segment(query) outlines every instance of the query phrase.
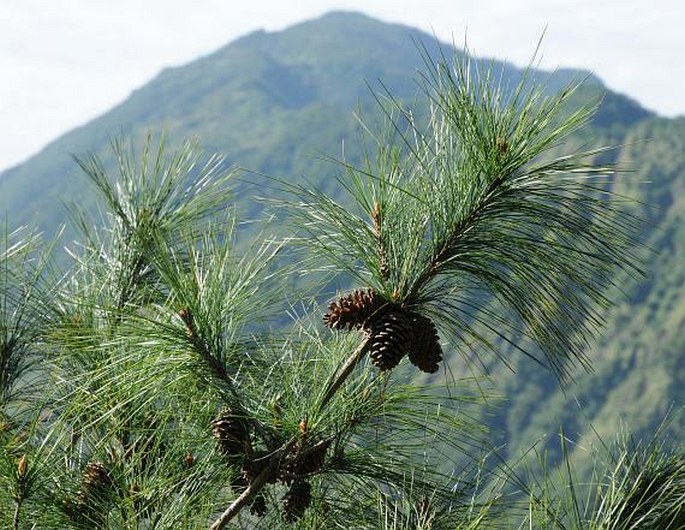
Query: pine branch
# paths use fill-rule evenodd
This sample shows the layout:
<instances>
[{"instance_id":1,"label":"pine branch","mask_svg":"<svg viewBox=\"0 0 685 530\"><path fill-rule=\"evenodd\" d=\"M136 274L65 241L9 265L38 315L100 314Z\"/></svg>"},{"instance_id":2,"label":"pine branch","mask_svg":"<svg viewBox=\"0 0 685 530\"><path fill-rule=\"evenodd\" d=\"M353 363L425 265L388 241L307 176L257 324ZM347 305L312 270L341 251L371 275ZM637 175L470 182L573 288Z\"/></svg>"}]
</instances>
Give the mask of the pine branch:
<instances>
[{"instance_id":1,"label":"pine branch","mask_svg":"<svg viewBox=\"0 0 685 530\"><path fill-rule=\"evenodd\" d=\"M466 227L477 221L480 214L487 207L489 202L493 199L493 195L497 188L503 184L503 179L498 178L491 183L483 198L473 210L453 227L450 235L435 248L432 254L427 260L425 268L418 275L407 294L406 299L409 304L414 303L418 297L420 292L432 279L438 275L445 264L458 246L459 239L462 235Z\"/></svg>"},{"instance_id":2,"label":"pine branch","mask_svg":"<svg viewBox=\"0 0 685 530\"><path fill-rule=\"evenodd\" d=\"M341 181L354 206L348 207L317 191L295 186L289 190L299 201L291 206L310 252L308 258L323 268L351 275L361 288L370 288L396 303L441 316L437 324L452 331L455 343L492 350L491 332L506 341L506 334L492 326L484 312L485 300L495 301L503 329L522 329L536 353L523 352L546 366L563 382L575 364L590 368L585 354L611 303L609 294L619 270L638 278L641 274L637 253L639 220L633 219L621 198L613 196L608 185L615 169L609 164L598 164L593 161L610 150L605 148L559 156L552 149L589 120L594 110L593 104L569 113L567 102L578 86L547 97L542 87L526 77L512 92L492 83L490 70L472 72L469 58L452 66L443 58L436 62L426 56L428 71L421 86L432 109L428 125L417 124L411 112L389 94L386 115L400 141L401 153L380 143L377 157L359 169L341 161L345 174Z\"/></svg>"},{"instance_id":3,"label":"pine branch","mask_svg":"<svg viewBox=\"0 0 685 530\"><path fill-rule=\"evenodd\" d=\"M248 487L221 515L210 527L210 530L219 530L223 528L258 494L274 471L283 456L289 454L299 441L299 437L293 437L270 455L268 465L250 483ZM363 357L368 351L371 342L366 338L332 377L320 403L319 410L324 409L346 380ZM325 444L330 443L330 440L324 440L310 448L304 454L315 451Z\"/></svg>"}]
</instances>

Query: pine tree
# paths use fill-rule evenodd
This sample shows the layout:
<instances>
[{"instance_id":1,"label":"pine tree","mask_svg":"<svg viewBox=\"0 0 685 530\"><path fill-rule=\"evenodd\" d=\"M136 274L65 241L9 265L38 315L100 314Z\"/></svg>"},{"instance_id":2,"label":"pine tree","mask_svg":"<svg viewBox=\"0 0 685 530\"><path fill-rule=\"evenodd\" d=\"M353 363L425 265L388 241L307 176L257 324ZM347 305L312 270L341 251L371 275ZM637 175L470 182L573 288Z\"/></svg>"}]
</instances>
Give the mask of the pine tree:
<instances>
[{"instance_id":1,"label":"pine tree","mask_svg":"<svg viewBox=\"0 0 685 530\"><path fill-rule=\"evenodd\" d=\"M538 350L526 352L548 366L564 383L576 365L589 367L584 348L600 325L617 269L635 273L635 222L604 187L615 170L593 162L601 150L554 157L548 152L592 116L592 108L566 109L574 87L552 96L527 78L511 92L492 84L488 71L479 75L466 56L454 64L426 57L427 71L421 79L431 118L424 124L392 97L381 99L394 137L377 136L377 153L358 168L342 160L341 186L350 195L344 204L317 190L283 183L288 199L275 201L291 229L285 238L273 237L267 224L250 248L238 237L238 220L229 200L234 170L220 157L205 157L191 141L174 150L148 136L140 153L124 141L113 141L110 162L92 155L75 159L100 197L103 215L94 229L89 213L71 209L81 242L69 249L70 266L65 274L54 247L26 230L6 233L0 256L0 522L11 528L223 528L238 520L241 528L479 528L503 520L502 490L482 488L456 472L458 458L475 463L488 442L481 426L462 411L478 399L477 383L466 377L450 388L411 383L416 373L439 374L461 350L496 353L496 340L521 327ZM320 292L321 270L349 289L323 300L311 294ZM654 477L682 477L682 466L656 470ZM653 481L640 483L639 492L649 492Z\"/></svg>"}]
</instances>

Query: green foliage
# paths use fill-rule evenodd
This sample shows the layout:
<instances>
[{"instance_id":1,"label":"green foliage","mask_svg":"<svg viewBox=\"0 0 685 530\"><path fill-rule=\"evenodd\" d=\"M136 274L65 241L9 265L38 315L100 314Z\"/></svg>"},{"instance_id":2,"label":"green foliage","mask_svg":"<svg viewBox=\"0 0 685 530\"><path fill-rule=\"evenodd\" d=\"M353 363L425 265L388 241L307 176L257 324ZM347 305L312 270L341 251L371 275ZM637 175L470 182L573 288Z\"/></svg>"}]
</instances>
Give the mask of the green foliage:
<instances>
[{"instance_id":1,"label":"green foliage","mask_svg":"<svg viewBox=\"0 0 685 530\"><path fill-rule=\"evenodd\" d=\"M412 78L423 61L412 41L425 43L432 58L450 48L411 28L385 24L354 13L332 13L321 18L274 33L256 32L188 65L166 70L106 114L58 139L27 162L0 175L0 210L14 223L37 223L49 239L66 219L59 199L82 206L90 215L96 211L94 187L85 185L69 153L95 152L112 175L117 173L117 160L108 152L109 138L123 133L135 145L143 145L150 129L168 131L170 140L196 136L209 151L227 153L230 163L255 170L240 179L250 185L237 188L235 207L242 219L261 217L261 206L252 200L258 195L276 196L266 173L299 184L318 189L345 207L352 207L335 177L339 168L317 155L330 152L353 167L365 167L364 151L356 140L359 126L351 111L357 107L371 131L381 130L385 115L374 103L374 92L383 91L379 78L402 106L414 109L414 121L423 128L431 113L425 104L413 105L419 87ZM606 185L616 193L635 197L643 206L631 206L632 211L654 222L643 230L647 246L656 252L644 263L648 277L640 283L618 281L630 297L612 313L601 312L608 322L594 348L584 347L582 355L592 356L595 376L588 379L574 372L579 385L561 392L550 373L522 355L518 347L540 359L542 354L523 338L521 330L502 328L500 308L493 308L487 324L509 340L501 343L488 328L481 335L493 335L491 347L509 367L481 355L479 359L507 399L507 407L482 413L513 459L542 436L551 439L561 423L578 439L590 434L590 424L607 436L618 428L619 417L629 421L635 432L647 437L671 405L681 406L685 398L682 384L683 362L682 324L685 308L677 294L682 284L683 224L682 184L685 171L683 120L658 119L624 96L606 90L594 75L562 69L552 72L529 70L529 79L546 87L548 96L560 92L575 79L588 79L567 98L569 110L597 100L599 106L590 123L547 153L551 159L574 152L591 151L603 145L618 145L616 149L596 153L591 160L631 171L630 177ZM491 68L491 79L501 84L505 96L523 78L523 70L499 62L471 60L482 73ZM470 373L472 356L460 366L458 359L451 362L451 368L457 375ZM675 440L685 435L682 419L671 424ZM81 237L77 230L66 229L65 241ZM420 376L436 383L437 375ZM332 297L330 284L322 288ZM576 406L576 400L584 405L581 413Z\"/></svg>"},{"instance_id":2,"label":"green foliage","mask_svg":"<svg viewBox=\"0 0 685 530\"><path fill-rule=\"evenodd\" d=\"M322 517L331 524L346 525L351 507L371 498L380 489L399 497L420 495L434 499L436 508L454 506L463 488L453 489L445 456L480 444L481 429L457 412L474 401L473 395L452 396L446 409L430 390L377 377L370 367L341 377L338 372L355 344L354 338L323 335L309 317L298 318L290 334L269 328L269 316L285 311L280 278L290 270L276 265L280 244L267 242L240 256L234 248L234 222L216 222L216 214L226 207L226 182L230 175L213 163L201 164L202 155L189 143L171 154L146 144L140 156L117 141L111 148L120 162L116 181L96 156L79 163L101 194L104 209L101 228L91 229L85 213L74 210L75 220L84 231L84 241L70 254L74 263L67 277L56 279L33 269L26 257L36 242L30 237L19 241L14 233L2 257L7 270L3 293L15 309L34 285L49 286L34 307L45 319L30 338L40 370L51 375L38 404L24 410L9 407L14 394L5 394L1 466L7 495L3 500L3 526L54 528L194 528L206 526L218 508L235 502L240 493L256 487L266 506L262 527L286 526L291 517L285 509L289 488L299 481L313 484L314 506L328 505ZM218 426L222 413L228 426L242 424L240 444L227 445ZM21 391L32 387L21 372L7 386ZM11 353L23 360L31 358L16 340ZM422 455L420 449L428 444L444 449L435 455ZM363 517L376 521L379 508L371 504ZM244 525L255 517L240 513ZM309 501L293 517L304 515ZM416 470L408 491L407 476Z\"/></svg>"},{"instance_id":3,"label":"green foliage","mask_svg":"<svg viewBox=\"0 0 685 530\"><path fill-rule=\"evenodd\" d=\"M37 349L41 339L41 329L48 325L53 316L49 307L44 306L49 295L41 279L48 271L50 246L42 243L39 234L25 227L11 232L5 227L0 227L3 234L0 244L0 425L11 414L23 414L25 407L31 407L36 396L29 388L33 385L40 386L40 375L36 365L41 361ZM26 385L27 381L31 381L32 385Z\"/></svg>"},{"instance_id":4,"label":"green foliage","mask_svg":"<svg viewBox=\"0 0 685 530\"><path fill-rule=\"evenodd\" d=\"M684 527L685 521L685 464L682 454L666 448L655 438L648 442L636 442L624 432L616 436L610 444L592 455L594 465L591 482L579 480L577 472L569 458L567 441L562 431L560 437L563 450L564 469L557 474L549 472L541 457L543 474L533 486L525 485L530 500L529 513L522 524L531 524L534 528L580 530L607 530L650 529L673 530Z\"/></svg>"},{"instance_id":5,"label":"green foliage","mask_svg":"<svg viewBox=\"0 0 685 530\"><path fill-rule=\"evenodd\" d=\"M649 149L635 142L614 151L587 139L622 141L630 131L595 120L595 128L578 129L592 115L589 107L574 113L573 102L597 91L596 80L566 91L568 72L545 77L549 90L539 89L537 75L465 58L453 68L427 48L428 70L419 83L425 101L409 105L417 86L407 82L406 54L397 53L398 33L366 19L356 20L355 47L339 46L352 20L342 14L277 36L257 34L189 67L167 72L101 121L52 146L39 161L1 176L3 201L25 184L48 181L66 165L48 162L51 151L81 151L87 137L92 154L77 159L95 194L72 196L72 217L80 238L52 269L52 247L28 231L7 231L0 252L2 388L0 415L0 526L18 528L223 528L438 528L587 527L586 522L630 528L636 516L656 529L681 513L680 458L625 449L616 469L596 474L596 502L584 504L549 487L531 493L530 516L521 513L507 468L489 467L485 452L500 443L482 422L512 425L504 457L511 457L561 420L581 435L588 427L543 368L581 383L572 388L602 434L612 430L610 408L625 411L645 433L683 388L673 377L683 371L681 349L682 305L674 294L680 276L682 163L670 153L680 145L671 135L682 123L651 119L616 95L598 111L629 107L631 134L659 137ZM443 341L448 385L439 374L419 377L407 363L381 374L367 355L371 341L366 335L333 333L320 327L320 306L292 288L295 275L316 298L332 284L372 288L387 307L436 322ZM233 169L220 157L205 157L193 143L155 146L147 127L163 120L174 135L197 134L259 171L317 175L317 186L247 175L283 205L274 181L286 189L291 215L277 229L252 221L262 213L250 206L255 244L241 242L237 212L255 188L232 189ZM343 75L375 76L379 62L389 71L387 89L376 95L380 110L368 112L369 100L360 101L366 133L373 131L369 149L346 146L337 181L320 161L306 167L301 152L329 148L354 130L353 121L332 119L361 93L359 82L341 83ZM644 230L647 243L668 249L650 266L656 280L635 289L629 280L640 268L634 253L635 216L650 214L647 208L621 199L632 194L662 205L662 230ZM647 193L607 178L623 163L664 180L664 188ZM606 318L619 333L601 343L605 355L592 364L604 384L579 376L592 342ZM104 154L106 125L124 119L131 142L118 141ZM517 392L513 406L487 410L493 384ZM570 466L578 452L546 442L542 450ZM608 312L612 283L626 291L628 301L611 316ZM321 61L315 50L338 49L340 62ZM295 243L307 243L295 262L287 250ZM280 39L282 57L269 55L273 38ZM94 216L92 195L99 198L100 217ZM476 358L492 377L483 382ZM525 363L522 353L546 366ZM651 483L665 484L653 496Z\"/></svg>"},{"instance_id":6,"label":"green foliage","mask_svg":"<svg viewBox=\"0 0 685 530\"><path fill-rule=\"evenodd\" d=\"M546 99L541 88L523 81L512 93L493 85L491 68L481 73L475 64L459 63L453 69L444 62L430 63L424 89L433 111L426 130L415 123L412 112L390 97L389 121L398 138L379 137L377 155L361 168L346 164L347 174L339 181L352 198L342 203L304 185L291 188L299 201L294 209L313 260L323 260L396 303L435 314L469 350L479 344L487 348L491 339L480 334L489 329L504 339L523 322L525 333L541 350L545 362L560 378L568 375L574 361L588 367L584 356L589 338L602 326L602 310L610 305L605 288L613 283L617 268L639 273L634 250L638 223L601 189L615 169L592 162L602 149L550 158L544 155L588 120L593 108L584 108L560 121L561 112L575 87ZM491 295L505 309L482 314L476 300L486 300Z\"/></svg>"}]
</instances>

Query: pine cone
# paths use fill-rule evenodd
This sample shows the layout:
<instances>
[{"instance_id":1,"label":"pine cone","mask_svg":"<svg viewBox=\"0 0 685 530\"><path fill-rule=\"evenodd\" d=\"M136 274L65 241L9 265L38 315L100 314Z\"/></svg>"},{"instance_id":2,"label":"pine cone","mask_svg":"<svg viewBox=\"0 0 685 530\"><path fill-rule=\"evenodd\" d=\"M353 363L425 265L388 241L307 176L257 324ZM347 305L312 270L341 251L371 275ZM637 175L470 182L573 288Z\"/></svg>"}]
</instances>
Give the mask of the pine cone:
<instances>
[{"instance_id":1,"label":"pine cone","mask_svg":"<svg viewBox=\"0 0 685 530\"><path fill-rule=\"evenodd\" d=\"M314 473L320 470L324 463L326 454L331 443L330 439L318 445L312 446L310 452L301 455L296 459L297 465L296 471L298 475L304 475Z\"/></svg>"},{"instance_id":2,"label":"pine cone","mask_svg":"<svg viewBox=\"0 0 685 530\"><path fill-rule=\"evenodd\" d=\"M248 441L248 431L243 419L234 415L230 407L225 407L212 423L212 433L216 440L217 450L222 454L228 456L236 456L244 453L246 444Z\"/></svg>"},{"instance_id":3,"label":"pine cone","mask_svg":"<svg viewBox=\"0 0 685 530\"><path fill-rule=\"evenodd\" d=\"M283 498L283 514L285 519L289 522L294 522L301 518L311 501L311 486L308 481L296 480L290 488Z\"/></svg>"},{"instance_id":4,"label":"pine cone","mask_svg":"<svg viewBox=\"0 0 685 530\"><path fill-rule=\"evenodd\" d=\"M90 509L102 503L107 497L113 484L112 479L106 467L100 461L92 461L87 464L82 473L81 486L76 495L75 502L75 506ZM95 517L96 514L89 514L88 517Z\"/></svg>"},{"instance_id":5,"label":"pine cone","mask_svg":"<svg viewBox=\"0 0 685 530\"><path fill-rule=\"evenodd\" d=\"M330 328L336 330L346 330L359 329L365 326L366 321L376 313L386 302L382 297L370 289L357 289L344 295L329 305L328 311L323 318L324 324Z\"/></svg>"},{"instance_id":6,"label":"pine cone","mask_svg":"<svg viewBox=\"0 0 685 530\"><path fill-rule=\"evenodd\" d=\"M267 511L266 501L264 495L260 493L256 495L250 506L250 513L257 516L262 517L266 515Z\"/></svg>"},{"instance_id":7,"label":"pine cone","mask_svg":"<svg viewBox=\"0 0 685 530\"><path fill-rule=\"evenodd\" d=\"M407 352L412 339L412 322L407 312L396 306L380 315L371 322L370 329L370 356L373 363L382 371L389 370L395 367Z\"/></svg>"},{"instance_id":8,"label":"pine cone","mask_svg":"<svg viewBox=\"0 0 685 530\"><path fill-rule=\"evenodd\" d=\"M102 491L112 485L112 480L108 471L102 463L98 461L93 461L88 463L84 469L82 476L82 483L83 491L87 493L91 492Z\"/></svg>"},{"instance_id":9,"label":"pine cone","mask_svg":"<svg viewBox=\"0 0 685 530\"><path fill-rule=\"evenodd\" d=\"M194 321L193 316L189 309L183 307L178 313L179 317L181 318L184 323L186 327L186 332L189 337L194 337L195 335Z\"/></svg>"},{"instance_id":10,"label":"pine cone","mask_svg":"<svg viewBox=\"0 0 685 530\"><path fill-rule=\"evenodd\" d=\"M139 511L142 507L145 499L137 482L134 482L130 487L128 493L129 498L132 500L134 509Z\"/></svg>"},{"instance_id":11,"label":"pine cone","mask_svg":"<svg viewBox=\"0 0 685 530\"><path fill-rule=\"evenodd\" d=\"M0 414L0 435L4 434L5 433L9 433L15 427L12 421L5 416L1 411Z\"/></svg>"},{"instance_id":12,"label":"pine cone","mask_svg":"<svg viewBox=\"0 0 685 530\"><path fill-rule=\"evenodd\" d=\"M413 338L408 356L411 363L417 367L422 371L428 373L435 373L439 368L438 363L443 359L441 346L439 342L439 337L435 326L431 319L425 316L412 313L411 318L413 330Z\"/></svg>"}]
</instances>

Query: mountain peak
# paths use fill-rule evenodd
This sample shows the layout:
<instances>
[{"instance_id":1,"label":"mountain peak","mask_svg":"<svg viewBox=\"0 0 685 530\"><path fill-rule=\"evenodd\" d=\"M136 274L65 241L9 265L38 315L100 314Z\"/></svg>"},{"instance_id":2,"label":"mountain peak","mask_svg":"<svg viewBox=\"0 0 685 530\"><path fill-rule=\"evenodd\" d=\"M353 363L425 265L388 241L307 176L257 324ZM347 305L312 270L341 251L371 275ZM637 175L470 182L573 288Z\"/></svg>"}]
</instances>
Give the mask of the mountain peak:
<instances>
[{"instance_id":1,"label":"mountain peak","mask_svg":"<svg viewBox=\"0 0 685 530\"><path fill-rule=\"evenodd\" d=\"M310 153L334 151L345 136L354 136L355 122L351 115L356 107L373 108L373 96L369 88L381 90L378 79L398 98L413 101L417 93L416 72L426 68L416 42L431 52L452 54L453 46L440 43L431 35L415 28L386 23L356 11L332 11L312 20L305 21L276 32L257 31L244 36L214 52L185 65L166 69L119 105L91 122L64 135L26 163L3 173L0 178L0 210L21 221L31 217L30 211L55 210L49 206L62 186L64 176L76 173L69 154L104 150L110 137L122 134L140 139L147 130L165 130L170 138L197 137L210 150L228 153L235 163L261 171L305 171ZM577 72L561 70L535 75L552 90L565 88ZM514 86L522 77L522 70L502 62L485 60L484 64L493 66L497 74ZM261 151L286 153L287 161L274 162L274 156L265 156ZM638 105L632 105L630 120L643 118ZM35 197L32 189L42 189L41 197ZM23 200L12 199L12 192L19 193ZM602 89L596 85L592 89L597 95ZM609 94L605 100L622 97ZM604 121L608 123L615 119L609 115ZM628 107L614 104L619 111ZM34 208L17 206L30 203Z\"/></svg>"}]
</instances>

